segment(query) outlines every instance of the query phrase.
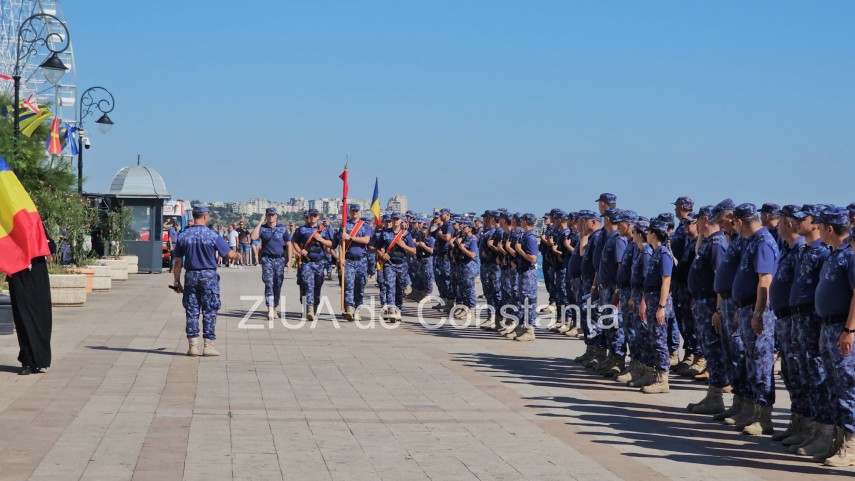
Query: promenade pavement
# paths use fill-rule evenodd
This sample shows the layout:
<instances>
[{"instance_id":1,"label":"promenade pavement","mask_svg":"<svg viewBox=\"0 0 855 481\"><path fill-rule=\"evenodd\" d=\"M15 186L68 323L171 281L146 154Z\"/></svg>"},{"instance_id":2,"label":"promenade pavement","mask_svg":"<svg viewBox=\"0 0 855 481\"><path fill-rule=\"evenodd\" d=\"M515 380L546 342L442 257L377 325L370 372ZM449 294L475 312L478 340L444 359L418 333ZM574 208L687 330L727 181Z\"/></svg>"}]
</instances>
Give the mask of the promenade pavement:
<instances>
[{"instance_id":1,"label":"promenade pavement","mask_svg":"<svg viewBox=\"0 0 855 481\"><path fill-rule=\"evenodd\" d=\"M415 303L407 302L401 326L363 329L322 314L315 326L287 329L278 320L270 327L262 310L245 317L255 301L241 298L263 294L259 268L221 269L222 301L216 345L220 358L187 358L181 297L167 289L171 274L137 274L104 294L91 294L84 307L54 309L53 367L43 375L18 376L15 336L0 336L0 480L300 480L665 480L808 480L853 475L851 470L834 471L791 455L767 437L746 437L703 416L687 414L685 404L702 399L706 386L673 378L670 394L648 395L593 375L570 360L584 350L582 341L546 332L531 344L508 341L476 328L425 328L415 317ZM286 276L287 322L298 324L297 288L293 271ZM779 381L776 427L784 430L789 402ZM323 287L337 311L340 290L330 281ZM378 292L372 282L368 295Z\"/></svg>"}]
</instances>

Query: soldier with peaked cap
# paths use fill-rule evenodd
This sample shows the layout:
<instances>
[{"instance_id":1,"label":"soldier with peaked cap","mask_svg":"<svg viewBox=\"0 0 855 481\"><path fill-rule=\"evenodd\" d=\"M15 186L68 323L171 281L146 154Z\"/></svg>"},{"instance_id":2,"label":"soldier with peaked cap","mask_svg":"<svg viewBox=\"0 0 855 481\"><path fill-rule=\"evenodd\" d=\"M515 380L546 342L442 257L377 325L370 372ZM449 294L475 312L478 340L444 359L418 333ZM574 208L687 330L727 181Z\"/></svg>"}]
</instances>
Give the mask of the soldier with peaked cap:
<instances>
[{"instance_id":1,"label":"soldier with peaked cap","mask_svg":"<svg viewBox=\"0 0 855 481\"><path fill-rule=\"evenodd\" d=\"M202 356L219 356L214 346L217 312L220 307L219 277L217 273L217 253L225 259L232 260L240 260L241 254L232 250L222 237L206 226L210 215L207 204L197 204L192 207L193 223L179 234L172 256L175 261L173 268L174 281L172 290L183 295L182 303L185 309L186 319L186 333L189 345L187 355L196 357L200 354L198 345L199 329L199 317L202 316L204 344ZM182 268L186 270L183 287L180 280Z\"/></svg>"},{"instance_id":2,"label":"soldier with peaked cap","mask_svg":"<svg viewBox=\"0 0 855 481\"><path fill-rule=\"evenodd\" d=\"M392 219L390 214L383 214L381 217L381 226L375 230L368 245L370 252L374 253L375 257L375 267L377 274L377 284L379 289L379 293L381 308L381 314L387 312L389 307L387 286L383 272L384 261L379 254L386 242L392 227Z\"/></svg>"},{"instance_id":3,"label":"soldier with peaked cap","mask_svg":"<svg viewBox=\"0 0 855 481\"><path fill-rule=\"evenodd\" d=\"M639 310L641 319L648 327L649 350L652 354L652 363L648 372L650 385L643 381L641 391L649 394L669 392L670 353L668 348L667 319L673 307L670 291L670 280L673 272L674 262L673 255L669 247L668 223L657 219L650 223L650 227L647 237L648 243L653 251L649 261L644 280L644 293Z\"/></svg>"},{"instance_id":4,"label":"soldier with peaked cap","mask_svg":"<svg viewBox=\"0 0 855 481\"><path fill-rule=\"evenodd\" d=\"M554 277L555 255L552 250L552 245L554 233L554 219L557 209L553 209L542 216L543 226L543 230L540 236L539 243L539 251L542 257L542 265L545 287L549 296L549 305L540 310L541 313L553 313L557 311L554 284Z\"/></svg>"},{"instance_id":5,"label":"soldier with peaked cap","mask_svg":"<svg viewBox=\"0 0 855 481\"><path fill-rule=\"evenodd\" d=\"M482 289L487 303L491 308L489 312L489 317L479 325L484 329L494 329L497 310L497 281L499 281L498 271L499 267L497 263L497 255L496 251L492 249L491 244L492 240L496 233L498 216L496 211L487 210L483 213L482 217L484 225L484 229L479 239L478 246L480 261L480 276Z\"/></svg>"},{"instance_id":6,"label":"soldier with peaked cap","mask_svg":"<svg viewBox=\"0 0 855 481\"><path fill-rule=\"evenodd\" d=\"M420 231L418 237L413 239L417 249L415 264L419 273L420 278L417 299L420 300L427 296L432 295L433 291L434 278L433 257L433 251L436 240L429 235L426 224L426 219L420 218L417 223Z\"/></svg>"},{"instance_id":7,"label":"soldier with peaked cap","mask_svg":"<svg viewBox=\"0 0 855 481\"><path fill-rule=\"evenodd\" d=\"M304 216L305 224L297 229L292 238L292 248L301 261L298 273L301 300L305 298L306 315L308 320L314 320L321 298L321 290L324 280L327 261L328 249L332 247L332 235L331 230L324 226L318 226L319 212L315 209L309 209Z\"/></svg>"},{"instance_id":8,"label":"soldier with peaked cap","mask_svg":"<svg viewBox=\"0 0 855 481\"><path fill-rule=\"evenodd\" d=\"M386 287L386 300L389 307L383 314L384 321L400 321L403 304L407 267L407 257L415 255L416 251L411 235L402 227L402 217L400 213L392 213L392 229L385 237L382 245L378 252L384 263L383 274Z\"/></svg>"},{"instance_id":9,"label":"soldier with peaked cap","mask_svg":"<svg viewBox=\"0 0 855 481\"><path fill-rule=\"evenodd\" d=\"M536 220L535 214L527 213L520 216L520 221L523 231L518 240L514 245L517 254L515 262L518 275L520 302L520 323L514 336L517 341L535 341L535 329L537 322L537 283L538 279L537 266L538 243L533 230Z\"/></svg>"},{"instance_id":10,"label":"soldier with peaked cap","mask_svg":"<svg viewBox=\"0 0 855 481\"><path fill-rule=\"evenodd\" d=\"M259 260L262 268L262 278L265 288L265 300L268 311L268 319L272 320L278 318L282 285L284 280L284 272L285 266L291 257L291 237L286 227L277 222L278 214L275 208L271 207L266 209L265 213L253 230L250 235L252 241L260 240Z\"/></svg>"},{"instance_id":11,"label":"soldier with peaked cap","mask_svg":"<svg viewBox=\"0 0 855 481\"><path fill-rule=\"evenodd\" d=\"M455 317L462 320L475 320L474 316L477 299L475 289L475 279L478 275L480 270L480 258L477 239L474 234L474 224L471 220L461 221L461 235L455 238L455 262L457 266L459 287L456 301L457 305L469 307L469 310L460 310Z\"/></svg>"},{"instance_id":12,"label":"soldier with peaked cap","mask_svg":"<svg viewBox=\"0 0 855 481\"><path fill-rule=\"evenodd\" d=\"M604 213L604 228L605 236L599 264L596 271L593 291L597 297L600 313L605 312L608 306L613 304L616 287L617 275L627 244L626 238L622 236L618 226L623 219L624 213L616 208L608 208ZM620 312L607 324L602 325L608 356L607 360L598 366L597 373L607 377L612 377L623 372L625 367L626 345L620 320Z\"/></svg>"},{"instance_id":13,"label":"soldier with peaked cap","mask_svg":"<svg viewBox=\"0 0 855 481\"><path fill-rule=\"evenodd\" d=\"M665 220L679 223L675 228L671 237L671 246L676 262L672 282L672 292L674 304L675 321L683 340L684 358L673 366L673 371L681 375L691 367L700 356L698 339L694 329L694 323L691 308L691 296L688 290L687 281L691 260L685 262L684 257L694 253L694 239L687 234L687 225L682 221L693 212L694 202L692 198L687 196L681 196L674 203L674 216L660 216ZM671 351L676 351L673 345Z\"/></svg>"},{"instance_id":14,"label":"soldier with peaked cap","mask_svg":"<svg viewBox=\"0 0 855 481\"><path fill-rule=\"evenodd\" d=\"M444 208L439 211L439 217L435 217L432 222L430 232L435 239L434 256L434 275L438 290L443 301L432 307L436 309L445 309L446 305L453 304L453 296L451 290L451 263L448 257L449 245L453 232L453 228L450 222L451 216L449 209Z\"/></svg>"}]
</instances>

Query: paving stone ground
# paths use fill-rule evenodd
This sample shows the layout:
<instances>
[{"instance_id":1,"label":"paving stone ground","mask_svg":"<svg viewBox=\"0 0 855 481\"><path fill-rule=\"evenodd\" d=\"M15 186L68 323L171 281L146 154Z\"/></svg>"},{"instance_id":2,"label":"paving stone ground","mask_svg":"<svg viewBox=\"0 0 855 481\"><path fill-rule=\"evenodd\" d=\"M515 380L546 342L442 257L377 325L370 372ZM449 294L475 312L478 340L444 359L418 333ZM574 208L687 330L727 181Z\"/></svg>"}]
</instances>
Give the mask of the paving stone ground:
<instances>
[{"instance_id":1,"label":"paving stone ground","mask_svg":"<svg viewBox=\"0 0 855 481\"><path fill-rule=\"evenodd\" d=\"M685 411L685 404L702 399L706 386L674 379L671 394L647 395L597 377L570 361L584 350L582 341L547 333L533 343L506 341L476 327L427 329L414 317L416 305L408 302L401 327L363 329L323 316L314 326L288 330L277 321L270 329L261 310L240 325L255 301L241 297L263 294L259 268L221 269L223 306L218 325L218 358L185 357L184 319L179 296L167 289L171 274L134 275L105 294L91 294L85 307L55 309L54 366L44 375L17 376L15 337L0 336L0 480L300 480L649 480L662 479L721 480L805 480L852 476L853 470L830 470L791 455L767 437L749 437ZM287 321L297 325L300 313L293 272L286 277ZM778 430L785 427L789 399L779 382L779 404L774 412ZM323 291L337 308L340 290L329 282Z\"/></svg>"}]
</instances>

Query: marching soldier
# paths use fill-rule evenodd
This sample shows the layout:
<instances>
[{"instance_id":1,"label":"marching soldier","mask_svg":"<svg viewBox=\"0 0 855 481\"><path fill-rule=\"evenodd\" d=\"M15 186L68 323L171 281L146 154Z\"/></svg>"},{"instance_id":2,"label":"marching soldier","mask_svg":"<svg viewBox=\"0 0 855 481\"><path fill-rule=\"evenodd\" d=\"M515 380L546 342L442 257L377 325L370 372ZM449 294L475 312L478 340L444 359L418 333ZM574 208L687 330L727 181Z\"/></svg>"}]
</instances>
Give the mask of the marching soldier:
<instances>
[{"instance_id":1,"label":"marching soldier","mask_svg":"<svg viewBox=\"0 0 855 481\"><path fill-rule=\"evenodd\" d=\"M327 250L333 246L330 230L322 226L318 226L318 218L319 214L316 209L309 209L305 216L305 224L297 229L292 238L292 249L300 259L300 264L298 270L298 282L301 299L305 299L306 318L312 322L315 318L316 310L320 303L321 289L324 282L327 254Z\"/></svg>"},{"instance_id":2,"label":"marching soldier","mask_svg":"<svg viewBox=\"0 0 855 481\"><path fill-rule=\"evenodd\" d=\"M378 255L384 262L383 274L387 292L386 296L389 307L383 314L386 321L400 321L404 295L407 267L407 256L416 255L416 250L411 235L402 228L402 218L400 213L393 213L391 217L392 221L392 229L379 251Z\"/></svg>"},{"instance_id":3,"label":"marching soldier","mask_svg":"<svg viewBox=\"0 0 855 481\"><path fill-rule=\"evenodd\" d=\"M291 258L291 237L287 228L283 225L277 223L278 215L275 208L271 207L266 209L265 214L253 230L250 235L252 241L261 240L261 247L259 253L259 259L262 269L262 278L265 288L265 300L268 311L268 320L278 319L278 313L285 266Z\"/></svg>"},{"instance_id":4,"label":"marching soldier","mask_svg":"<svg viewBox=\"0 0 855 481\"><path fill-rule=\"evenodd\" d=\"M360 218L360 205L352 203L349 207L349 219L343 229L335 234L334 243L337 247L344 243L344 259L340 259L341 249L333 249L332 254L338 265L344 267L345 311L342 316L348 321L359 320L358 309L362 306L365 286L367 278L367 267L366 262L367 248L371 238L370 230L365 221Z\"/></svg>"}]
</instances>

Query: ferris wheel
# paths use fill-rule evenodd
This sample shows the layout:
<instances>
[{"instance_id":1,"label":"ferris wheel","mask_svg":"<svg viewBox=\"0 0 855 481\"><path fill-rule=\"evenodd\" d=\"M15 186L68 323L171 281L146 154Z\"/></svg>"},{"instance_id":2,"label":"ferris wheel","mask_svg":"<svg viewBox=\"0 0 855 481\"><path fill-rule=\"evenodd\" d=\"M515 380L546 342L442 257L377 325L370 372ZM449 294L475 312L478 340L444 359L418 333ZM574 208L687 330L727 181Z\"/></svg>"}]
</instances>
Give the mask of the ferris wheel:
<instances>
[{"instance_id":1,"label":"ferris wheel","mask_svg":"<svg viewBox=\"0 0 855 481\"><path fill-rule=\"evenodd\" d=\"M77 122L77 77L72 44L65 36L66 29L50 17L43 17L44 21L39 23L37 28L42 29L41 34L49 37L51 42L60 43L68 41L68 48L57 55L68 70L58 83L54 84L47 80L39 66L52 54L47 48L35 49L21 68L21 78L20 99L27 99L31 95L41 103L45 104L58 117L72 124ZM0 0L0 74L11 75L16 64L18 35L19 29L26 19L33 15L40 14L52 15L68 26L62 8L58 0ZM11 81L1 81L0 86L0 93L11 99L14 93L14 87Z\"/></svg>"}]
</instances>

